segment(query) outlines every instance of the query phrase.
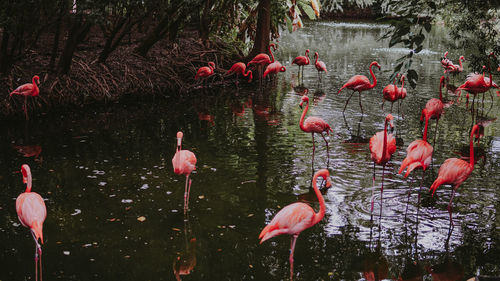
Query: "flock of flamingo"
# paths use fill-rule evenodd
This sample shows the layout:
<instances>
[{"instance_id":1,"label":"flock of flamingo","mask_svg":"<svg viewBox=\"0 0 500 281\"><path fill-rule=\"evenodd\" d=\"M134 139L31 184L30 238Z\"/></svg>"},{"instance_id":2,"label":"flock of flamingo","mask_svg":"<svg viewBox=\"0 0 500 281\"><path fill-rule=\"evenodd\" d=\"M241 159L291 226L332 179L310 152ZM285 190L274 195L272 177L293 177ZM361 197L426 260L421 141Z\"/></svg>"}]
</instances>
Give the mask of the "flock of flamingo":
<instances>
[{"instance_id":1,"label":"flock of flamingo","mask_svg":"<svg viewBox=\"0 0 500 281\"><path fill-rule=\"evenodd\" d=\"M321 177L326 181L326 188L331 186L329 170L320 169L313 174L312 186L319 202L320 208L317 214L309 204L299 202L283 207L264 228L259 235L260 243L278 235L287 234L292 236L289 259L290 265L290 279L293 280L293 257L296 240L301 232L322 220L325 214L325 201L317 185L317 179ZM18 217L23 226L29 228L35 242L35 257L36 279L42 279L41 262L41 244L43 244L43 225L47 212L43 198L32 190L32 180L30 167L24 163L21 168L23 182L26 186L26 191L17 197L16 206ZM427 140L429 119L436 119L436 130L444 108L442 90L446 78L442 76L439 82L439 98L431 98L422 110L421 120L425 119L423 137L412 142L406 150L407 154L398 172L400 174L406 169L405 178L414 170L420 168L422 172L422 178L432 159L433 148ZM471 129L469 142L470 154L468 162L457 158L448 158L440 167L437 177L429 189L433 194L439 186L446 184L453 185L452 193L448 208L451 226L453 224L452 213L452 200L457 189L470 175L474 168L474 155L473 138L480 136L480 125L476 124ZM371 137L369 147L374 166L373 180L375 184L375 165L383 165L381 192L380 200L382 201L385 165L396 150L396 140L392 134L387 132L388 126L393 127L393 114L385 116L384 129ZM258 55L246 65L241 62L234 64L226 74L242 75L252 81L252 71L246 68L253 65L258 67L259 77L265 78L268 74L274 75L287 69L274 59L271 49L276 50L276 44L270 44L269 49L270 56L263 53ZM172 161L174 173L186 176L184 198L184 213L188 212L189 196L192 181L188 178L196 166L197 160L195 154L188 150L182 150L183 133L178 131L176 151ZM324 137L333 131L329 124L319 117L311 117L305 118L309 108L309 99L306 91L299 104L301 108L306 104L299 121L299 126L301 130L312 135L313 148L311 160L314 164L315 145L314 134L320 134L326 144L327 154L329 159L328 140ZM378 83L371 67L382 68L375 60L370 64L369 69L373 83L366 76L356 75L351 78L339 89L338 94L345 88L352 90L343 110L356 91L360 95L359 104L362 111L361 92L374 88ZM493 87L499 88L492 80L491 71L488 67L489 75L474 73L468 75L465 83L457 88L456 92L464 90L475 95L484 93ZM396 79L383 89L383 100L393 103L405 98L404 75L396 77L402 82L401 88L397 86ZM26 97L23 109L28 120L26 101L27 96L37 96L39 92L39 76L33 76L33 83L21 85L9 94ZM447 51L441 61L445 73L458 73L463 71L463 56L459 58L460 65L455 65L447 57ZM215 64L209 61L208 67L201 67L196 74L196 79L203 78L206 84L206 78L214 74ZM295 58L292 63L299 65L299 70L310 63L309 50L306 50L305 55ZM327 71L325 63L318 60L318 53L315 53L315 65L318 73ZM374 198L372 193L371 202L371 212L373 212ZM491 52L490 57L495 55Z\"/></svg>"}]
</instances>

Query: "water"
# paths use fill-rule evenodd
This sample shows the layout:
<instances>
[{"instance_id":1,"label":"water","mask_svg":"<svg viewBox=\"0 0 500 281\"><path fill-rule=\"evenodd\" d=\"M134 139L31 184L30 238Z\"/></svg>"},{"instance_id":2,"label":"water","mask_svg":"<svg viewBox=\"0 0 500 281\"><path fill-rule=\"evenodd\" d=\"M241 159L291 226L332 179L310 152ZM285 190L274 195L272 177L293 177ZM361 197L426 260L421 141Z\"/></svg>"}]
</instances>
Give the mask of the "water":
<instances>
[{"instance_id":1,"label":"water","mask_svg":"<svg viewBox=\"0 0 500 281\"><path fill-rule=\"evenodd\" d=\"M421 137L420 111L430 97L437 97L439 78L443 72L438 60L445 48L441 38L444 31L436 30L415 63L420 77L417 89L409 89L403 104L404 117L393 108L398 149L386 167L382 217L379 204L382 167L376 166L376 184L372 186L373 165L368 148L368 140L375 132L383 129L383 119L390 109L389 102L381 109L383 87L388 84L394 61L408 51L402 48L386 49L387 42L376 40L386 31L387 25L356 23L316 22L295 33L283 35L276 57L288 68L274 84L269 83L261 90L242 81L239 91L234 87L194 92L177 99L160 99L141 102L125 101L91 110L87 108L37 116L28 122L3 122L0 143L3 148L0 205L1 271L0 280L34 279L33 264L34 244L28 230L19 224L15 210L15 198L24 190L18 170L23 163L30 164L33 175L33 190L45 197L48 215L44 225L43 263L45 280L175 280L174 270L191 274L179 276L185 280L287 280L289 272L288 255L290 236L282 235L260 244L257 238L261 230L281 208L298 200L308 200L318 209L309 191L311 176L311 136L301 131L298 124L302 110L297 106L306 87L314 98L308 116L320 116L332 126L334 133L328 137L332 186L325 195L327 213L322 221L299 236L295 252L295 280L408 279L415 276L437 277L460 280L477 275L500 275L499 221L500 145L500 122L494 122L486 128L477 151L475 169L469 178L458 190L453 203L454 227L450 233L447 207L451 190L449 186L440 187L433 198L428 192L440 164L468 148L471 115L464 103L449 107L439 122L432 167L425 173L419 208L417 202L421 171L415 171L407 180L396 174L410 142ZM193 174L189 213L185 222L182 207L185 177L173 174L171 160L175 151L175 133L181 129L184 133L183 148L193 151L198 159L197 169ZM381 64L382 70L374 70L379 83L375 89L362 93L363 116L360 112L357 93L351 100L343 117L342 110L351 91L345 90L337 97L336 92L353 74L369 75L368 66L374 59ZM306 48L319 52L329 71L319 84L314 66L306 67L303 83L298 83L297 66L289 64L295 56L302 55ZM486 96L480 115L490 119L499 116L499 98L491 99ZM328 160L323 139L316 137L315 169L326 167ZM370 199L373 189L375 198L374 217L370 217ZM430 122L429 140L433 141L436 123ZM468 70L466 63L464 74L454 79L456 85L463 80ZM405 221L409 184L412 190ZM448 56L456 62L459 51Z\"/></svg>"}]
</instances>

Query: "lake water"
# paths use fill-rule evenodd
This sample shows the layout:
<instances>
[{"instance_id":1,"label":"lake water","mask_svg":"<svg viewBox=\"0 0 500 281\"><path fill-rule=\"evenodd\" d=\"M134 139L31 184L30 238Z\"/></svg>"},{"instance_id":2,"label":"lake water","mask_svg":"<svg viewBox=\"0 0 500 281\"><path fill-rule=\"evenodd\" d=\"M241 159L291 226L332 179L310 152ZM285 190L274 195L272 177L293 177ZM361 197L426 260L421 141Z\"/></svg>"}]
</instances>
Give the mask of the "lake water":
<instances>
[{"instance_id":1,"label":"lake water","mask_svg":"<svg viewBox=\"0 0 500 281\"><path fill-rule=\"evenodd\" d=\"M438 97L439 79L443 72L439 61L446 48L441 38L444 30L433 31L427 44L414 63L421 78L416 89L409 89L400 114L393 108L397 149L385 169L383 211L380 217L380 191L382 167L376 165L376 183L372 183L373 163L370 158L368 139L382 129L385 116L390 110L390 102L381 109L383 87L388 84L395 60L410 51L403 48L387 48L387 41L377 40L389 27L380 23L314 22L292 34L284 33L275 56L288 70L259 89L257 82L248 86L242 79L239 89L233 86L196 91L178 98L161 98L141 102L133 101L35 116L29 121L3 122L0 142L2 146L0 212L0 280L34 280L34 243L28 230L19 224L15 209L15 199L24 189L19 172L22 163L30 164L33 176L33 190L46 199L47 218L44 224L43 271L45 280L176 280L175 271L188 268L190 274L178 277L184 280L288 280L290 236L283 234L259 245L259 232L281 208L299 200L310 202L316 211L320 208L310 192L312 143L310 134L301 131L298 124L302 111L298 105L306 88L312 101L308 116L320 116L332 126L333 132L327 139L330 145L329 159L322 139L317 136L314 169L330 168L332 186L325 194L327 212L323 220L299 236L295 252L295 280L358 280L443 278L461 280L477 275L500 275L500 148L500 120L487 126L476 150L477 163L473 172L457 191L453 204L454 226L451 230L447 207L451 193L450 185L441 186L432 198L428 190L444 160L451 157L467 156L472 117L464 102L448 107L439 122L432 165L425 173L421 191L421 202L417 205L421 171L414 171L407 180L397 173L409 144L423 135L419 114L429 98ZM180 130L184 132L183 148L193 151L199 160L192 178L190 209L187 215L182 214L185 177L173 174L171 160L175 152L175 133ZM353 97L343 115L342 110L351 91L346 89L338 96L336 91L352 76L359 73L369 77L368 65L376 59L383 68L374 70L378 83L375 88L361 94L364 116L360 111L357 93ZM314 66L307 66L300 84L297 74L298 67L290 64L295 56L302 55L307 48L318 53L329 69L320 84ZM491 119L499 116L500 101L491 90L478 110L479 119ZM457 86L470 71L466 62L464 73L449 80ZM436 123L433 119L429 124L429 141L433 144ZM456 63L461 51L450 51L449 57ZM369 209L372 191L375 201L373 217Z\"/></svg>"}]
</instances>

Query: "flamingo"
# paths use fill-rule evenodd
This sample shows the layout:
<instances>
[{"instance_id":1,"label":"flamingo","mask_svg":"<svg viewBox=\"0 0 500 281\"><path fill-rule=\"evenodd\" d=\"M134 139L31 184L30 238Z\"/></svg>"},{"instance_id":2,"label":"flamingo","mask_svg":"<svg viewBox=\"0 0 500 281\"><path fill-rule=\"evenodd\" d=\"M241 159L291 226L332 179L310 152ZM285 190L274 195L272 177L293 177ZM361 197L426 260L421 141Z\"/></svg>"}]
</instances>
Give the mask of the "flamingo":
<instances>
[{"instance_id":1,"label":"flamingo","mask_svg":"<svg viewBox=\"0 0 500 281\"><path fill-rule=\"evenodd\" d=\"M483 75L475 73L470 73L467 77L465 83L460 86L456 89L456 92L463 90L467 91L469 93L473 93L475 101L476 94L485 92L489 90L493 85L491 70L492 69L488 68L489 74L489 78ZM492 51L488 57L488 58L493 57L497 58ZM483 71L485 68L483 65ZM460 93L458 97L460 99Z\"/></svg>"},{"instance_id":2,"label":"flamingo","mask_svg":"<svg viewBox=\"0 0 500 281\"><path fill-rule=\"evenodd\" d=\"M369 67L370 73L374 81L371 85L369 80L366 76L362 75L356 75L350 78L340 89L337 94L341 94L339 93L345 88L347 88L353 90L353 92L350 97L349 97L343 110L344 113L348 103L352 96L356 90L359 94L359 104L362 111L363 111L363 109L361 103L361 91L363 91L371 89L375 87L377 83L377 80L372 70L372 66L377 66L380 70L381 68L377 61L373 61L370 65Z\"/></svg>"},{"instance_id":3,"label":"flamingo","mask_svg":"<svg viewBox=\"0 0 500 281\"><path fill-rule=\"evenodd\" d=\"M310 51L308 48L305 52L305 56L297 56L292 62L292 64L296 63L299 67L299 76L300 74L300 69L302 66L302 77L303 75L304 67L305 65L309 65L310 61L309 56L308 56Z\"/></svg>"},{"instance_id":4,"label":"flamingo","mask_svg":"<svg viewBox=\"0 0 500 281\"><path fill-rule=\"evenodd\" d=\"M239 75L241 74L242 76L246 77L250 76L248 83L250 83L251 82L253 77L252 72L251 70L247 70L245 74L246 66L243 62L238 62L234 64L233 65L226 73L226 76L231 74L235 73L237 77L236 84L238 84Z\"/></svg>"},{"instance_id":5,"label":"flamingo","mask_svg":"<svg viewBox=\"0 0 500 281\"><path fill-rule=\"evenodd\" d=\"M426 118L426 122L428 122L428 119L436 119L436 126L434 138L434 143L437 134L438 124L438 122L443 112L444 105L443 102L442 93L442 89L444 84L445 78L444 76L441 76L440 80L439 93L439 99L435 98L430 99L426 104L425 108L423 109L421 114L420 121L423 121L424 116Z\"/></svg>"},{"instance_id":6,"label":"flamingo","mask_svg":"<svg viewBox=\"0 0 500 281\"><path fill-rule=\"evenodd\" d=\"M447 50L444 54L444 55L441 59L441 63L442 67L446 69L448 66L453 65L453 62L449 59L447 58L448 52Z\"/></svg>"},{"instance_id":7,"label":"flamingo","mask_svg":"<svg viewBox=\"0 0 500 281\"><path fill-rule=\"evenodd\" d=\"M479 137L479 127L477 124L473 126L470 136L470 161L468 164L466 161L456 158L450 158L446 160L441 166L438 173L438 176L431 186L429 191L432 191L432 196L433 196L438 187L444 184L449 184L453 186L452 193L450 201L448 205L448 209L450 220L451 225L453 225L452 216L452 201L454 197L455 192L464 181L469 177L472 172L474 168L474 153L473 140L474 134L476 134L476 138Z\"/></svg>"},{"instance_id":8,"label":"flamingo","mask_svg":"<svg viewBox=\"0 0 500 281\"><path fill-rule=\"evenodd\" d=\"M32 79L32 83L27 83L20 86L10 93L9 96L16 95L24 96L24 103L23 110L25 113L26 120L28 120L29 119L27 109L27 97L30 96L35 97L39 95L39 89L38 84L40 84L39 80L40 80L39 76L35 75L34 75Z\"/></svg>"},{"instance_id":9,"label":"flamingo","mask_svg":"<svg viewBox=\"0 0 500 281\"><path fill-rule=\"evenodd\" d=\"M321 77L320 72L322 71L326 73L327 72L326 65L323 61L319 61L319 56L317 52L316 51L314 55L315 59L315 66L318 72L318 76L320 81L321 81Z\"/></svg>"},{"instance_id":10,"label":"flamingo","mask_svg":"<svg viewBox=\"0 0 500 281\"><path fill-rule=\"evenodd\" d=\"M444 73L458 74L459 73L463 71L463 68L462 61L466 61L465 60L464 56L460 56L459 61L459 65L454 65L450 60L450 65L449 63L446 67L442 66L446 69L444 69Z\"/></svg>"},{"instance_id":11,"label":"flamingo","mask_svg":"<svg viewBox=\"0 0 500 281\"><path fill-rule=\"evenodd\" d=\"M38 280L38 261L40 261L40 280L42 280L42 262L41 258L42 252L41 246L38 241L38 239L43 246L43 224L47 213L45 204L43 198L35 192L31 192L32 184L32 178L30 168L27 164L22 164L21 171L23 177L23 181L26 185L26 189L25 192L19 195L16 200L16 210L18 218L22 225L30 229L32 236L35 241L35 264L36 280Z\"/></svg>"},{"instance_id":12,"label":"flamingo","mask_svg":"<svg viewBox=\"0 0 500 281\"><path fill-rule=\"evenodd\" d=\"M250 65L254 64L258 65L259 73L259 78L262 78L262 72L263 66L273 63L275 60L273 53L271 50L271 46L273 49L273 51L276 51L277 47L274 43L272 43L268 46L268 50L271 55L271 60L269 56L270 55L264 54L266 53L261 53L255 56L251 61L247 63L247 67L250 67Z\"/></svg>"},{"instance_id":13,"label":"flamingo","mask_svg":"<svg viewBox=\"0 0 500 281\"><path fill-rule=\"evenodd\" d=\"M396 77L399 77L399 72L395 78L394 77L393 83L386 86L383 90L383 97L382 110L386 100L390 102L391 102L391 113L392 111L392 106L394 102L398 100L398 88L396 84Z\"/></svg>"},{"instance_id":14,"label":"flamingo","mask_svg":"<svg viewBox=\"0 0 500 281\"><path fill-rule=\"evenodd\" d=\"M277 61L275 61L267 66L265 71L264 72L263 77L264 79L267 75L276 74L280 72L284 72L286 71L286 67L281 65L281 63Z\"/></svg>"},{"instance_id":15,"label":"flamingo","mask_svg":"<svg viewBox=\"0 0 500 281\"><path fill-rule=\"evenodd\" d=\"M397 97L398 95L398 116L399 114L400 106L407 95L407 91L404 87L405 77L405 75L402 75L401 80L402 83L401 88L399 88L397 92L398 93ZM399 102L400 101L402 102Z\"/></svg>"},{"instance_id":16,"label":"flamingo","mask_svg":"<svg viewBox=\"0 0 500 281\"><path fill-rule=\"evenodd\" d=\"M174 173L181 175L181 174L186 176L186 180L184 198L184 212L186 213L188 206L189 198L189 194L191 186L191 180L188 179L192 171L195 170L195 166L197 161L196 157L194 153L188 150L181 150L181 146L183 135L183 133L179 131L177 134L177 147L175 155L172 159L172 163L174 168Z\"/></svg>"},{"instance_id":17,"label":"flamingo","mask_svg":"<svg viewBox=\"0 0 500 281\"><path fill-rule=\"evenodd\" d=\"M380 214L382 214L382 202L383 186L385 166L390 159L392 155L396 149L396 140L392 134L387 134L387 126L389 122L392 129L393 127L393 118L392 114L388 114L385 119L384 130L378 132L370 138L370 144L369 146L371 154L371 158L374 163L373 182L375 182L375 165L377 164L383 166L382 178L381 195L381 203ZM373 200L373 189L372 189L371 212L373 212L374 201Z\"/></svg>"},{"instance_id":18,"label":"flamingo","mask_svg":"<svg viewBox=\"0 0 500 281\"><path fill-rule=\"evenodd\" d=\"M411 171L417 168L422 168L422 176L421 183L420 187L418 191L418 204L420 204L420 191L424 178L424 173L431 163L432 160L433 148L427 141L427 134L429 118L426 118L424 132L422 140L418 139L414 141L408 146L407 150L407 155L405 159L404 159L398 172L400 175L407 167L407 170L404 176L405 178L409 175ZM408 205L411 193L408 189L408 195L407 206L406 211L408 211ZM418 217L418 210L417 215ZM406 219L406 213L405 216Z\"/></svg>"},{"instance_id":19,"label":"flamingo","mask_svg":"<svg viewBox=\"0 0 500 281\"><path fill-rule=\"evenodd\" d=\"M271 221L261 232L259 236L260 242L261 243L275 236L283 234L288 234L292 235L289 260L290 264L290 280L293 280L293 257L295 245L299 234L304 230L313 226L323 219L326 210L325 201L320 191L317 186L317 178L321 177L326 180L326 187L328 188L332 185L329 176L329 171L326 169L321 169L316 172L313 178L313 187L320 205L320 209L317 214L312 207L305 203L297 202L286 206L277 213Z\"/></svg>"},{"instance_id":20,"label":"flamingo","mask_svg":"<svg viewBox=\"0 0 500 281\"><path fill-rule=\"evenodd\" d=\"M307 133L312 133L313 152L312 159L312 163L314 163L315 144L314 139L314 134L316 133L321 135L325 142L327 149L327 156L329 160L329 149L328 142L323 134L324 132L329 136L329 132L333 132L333 131L328 123L322 119L318 117L309 117L304 121L305 116L309 108L309 99L307 95L308 90L307 88L303 97L302 95L301 101L299 105L302 109L303 103L306 103L306 105L301 116L299 124L301 130Z\"/></svg>"},{"instance_id":21,"label":"flamingo","mask_svg":"<svg viewBox=\"0 0 500 281\"><path fill-rule=\"evenodd\" d=\"M195 76L195 80L197 80L200 78L202 78L204 83L206 83L206 78L213 75L214 74L215 64L216 63L209 61L211 62L208 62L209 67L204 66L199 68L196 75Z\"/></svg>"}]
</instances>

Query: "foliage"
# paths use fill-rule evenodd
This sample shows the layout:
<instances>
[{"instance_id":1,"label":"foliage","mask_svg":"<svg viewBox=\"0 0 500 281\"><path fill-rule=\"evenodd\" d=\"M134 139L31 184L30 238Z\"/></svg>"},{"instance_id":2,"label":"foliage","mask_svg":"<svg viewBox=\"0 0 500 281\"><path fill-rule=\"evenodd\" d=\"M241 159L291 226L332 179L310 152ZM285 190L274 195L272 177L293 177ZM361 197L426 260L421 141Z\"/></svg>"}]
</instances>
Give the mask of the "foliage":
<instances>
[{"instance_id":1,"label":"foliage","mask_svg":"<svg viewBox=\"0 0 500 281\"><path fill-rule=\"evenodd\" d=\"M373 0L322 0L321 2L322 10L326 12L338 11L343 12L343 6L355 6L361 8L365 8L373 5L377 1Z\"/></svg>"},{"instance_id":2,"label":"foliage","mask_svg":"<svg viewBox=\"0 0 500 281\"><path fill-rule=\"evenodd\" d=\"M389 17L397 17L390 22L393 28L388 31L383 38L390 38L389 47L400 45L410 49L410 53L397 60L397 64L392 75L391 80L399 72L406 73L411 86L415 88L418 77L417 72L411 68L413 60L413 54L421 52L427 34L431 31L432 24L441 19L450 32L451 37L456 45L455 47L461 46L470 51L467 59L474 70L479 71L482 65L488 65L488 55L492 51L500 55L498 9L499 4L493 1L487 2L474 0L463 2L458 0L446 1L413 0L405 1L385 0L382 4L382 10Z\"/></svg>"}]
</instances>

